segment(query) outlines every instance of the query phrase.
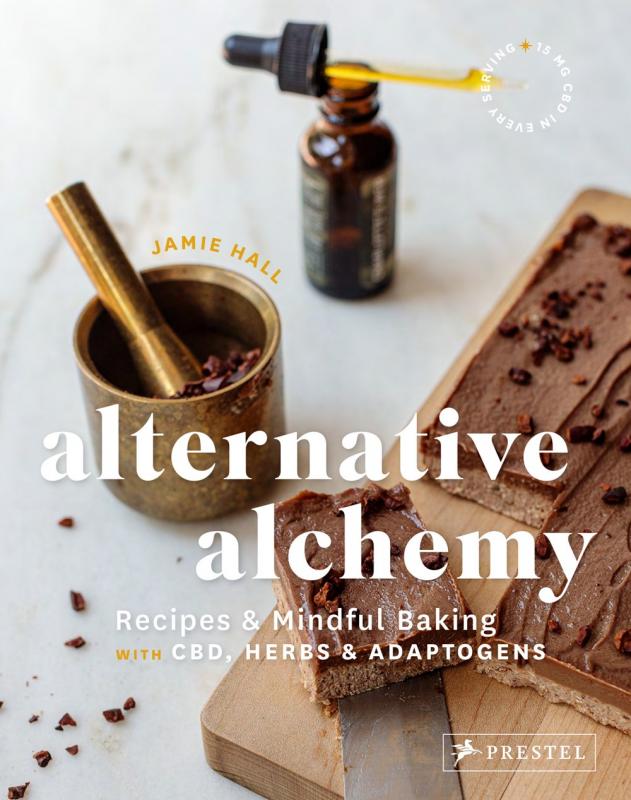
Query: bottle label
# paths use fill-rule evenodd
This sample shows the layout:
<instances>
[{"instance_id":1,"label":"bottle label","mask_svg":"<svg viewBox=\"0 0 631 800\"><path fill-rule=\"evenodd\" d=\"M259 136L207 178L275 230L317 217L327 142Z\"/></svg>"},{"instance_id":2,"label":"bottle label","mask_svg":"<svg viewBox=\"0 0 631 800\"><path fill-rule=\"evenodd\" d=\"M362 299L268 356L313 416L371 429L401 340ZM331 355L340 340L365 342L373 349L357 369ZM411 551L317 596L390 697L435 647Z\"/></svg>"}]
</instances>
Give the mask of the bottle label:
<instances>
[{"instance_id":1,"label":"bottle label","mask_svg":"<svg viewBox=\"0 0 631 800\"><path fill-rule=\"evenodd\" d=\"M394 267L396 178L395 163L379 173L366 176L358 182L351 182L341 177L330 180L319 171L302 163L303 226L305 265L310 279L319 287L334 294L348 295L367 293L390 280Z\"/></svg>"},{"instance_id":2,"label":"bottle label","mask_svg":"<svg viewBox=\"0 0 631 800\"><path fill-rule=\"evenodd\" d=\"M325 177L315 170L303 164L302 173L303 238L305 267L309 277L319 288L327 288L327 248L329 224L329 184Z\"/></svg>"},{"instance_id":3,"label":"bottle label","mask_svg":"<svg viewBox=\"0 0 631 800\"><path fill-rule=\"evenodd\" d=\"M360 267L360 283L363 288L370 288L383 282L392 275L394 267L394 259L396 176L394 163L388 169L376 176L367 178L362 181L360 190L362 211L361 212L361 227L365 234L367 248Z\"/></svg>"}]
</instances>

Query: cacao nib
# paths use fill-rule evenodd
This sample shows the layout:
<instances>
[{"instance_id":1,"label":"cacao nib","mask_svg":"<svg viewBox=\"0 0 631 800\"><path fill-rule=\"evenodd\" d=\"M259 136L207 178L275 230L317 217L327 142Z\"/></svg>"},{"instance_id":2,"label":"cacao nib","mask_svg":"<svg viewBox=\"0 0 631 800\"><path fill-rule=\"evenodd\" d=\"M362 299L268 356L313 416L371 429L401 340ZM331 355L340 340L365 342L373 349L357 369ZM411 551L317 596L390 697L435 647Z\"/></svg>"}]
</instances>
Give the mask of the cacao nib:
<instances>
[{"instance_id":1,"label":"cacao nib","mask_svg":"<svg viewBox=\"0 0 631 800\"><path fill-rule=\"evenodd\" d=\"M117 723L124 720L124 716L122 710L119 708L115 708L113 709L109 709L102 712L104 717L108 722L113 723Z\"/></svg>"},{"instance_id":2,"label":"cacao nib","mask_svg":"<svg viewBox=\"0 0 631 800\"><path fill-rule=\"evenodd\" d=\"M509 376L512 381L518 385L529 385L532 379L532 374L528 371L524 369L512 367L509 371Z\"/></svg>"},{"instance_id":3,"label":"cacao nib","mask_svg":"<svg viewBox=\"0 0 631 800\"><path fill-rule=\"evenodd\" d=\"M625 227L621 225L612 225L607 228L606 247L607 251L625 259L631 257L631 229Z\"/></svg>"},{"instance_id":4,"label":"cacao nib","mask_svg":"<svg viewBox=\"0 0 631 800\"><path fill-rule=\"evenodd\" d=\"M581 647L585 646L589 639L591 635L592 631L591 626L587 625L580 627L577 634L576 641L577 645Z\"/></svg>"},{"instance_id":5,"label":"cacao nib","mask_svg":"<svg viewBox=\"0 0 631 800\"><path fill-rule=\"evenodd\" d=\"M39 719L39 715L34 714L29 718L28 722L31 724L37 722Z\"/></svg>"},{"instance_id":6,"label":"cacao nib","mask_svg":"<svg viewBox=\"0 0 631 800\"><path fill-rule=\"evenodd\" d=\"M547 627L549 631L556 634L560 634L562 630L560 623L556 620L550 618L547 623Z\"/></svg>"},{"instance_id":7,"label":"cacao nib","mask_svg":"<svg viewBox=\"0 0 631 800\"><path fill-rule=\"evenodd\" d=\"M535 429L533 417L528 414L524 413L519 413L516 418L517 431L523 434L533 434Z\"/></svg>"},{"instance_id":8,"label":"cacao nib","mask_svg":"<svg viewBox=\"0 0 631 800\"><path fill-rule=\"evenodd\" d=\"M535 551L537 556L542 559L546 559L550 557L551 551L551 546L549 541L545 534L541 533L536 536L535 542Z\"/></svg>"},{"instance_id":9,"label":"cacao nib","mask_svg":"<svg viewBox=\"0 0 631 800\"><path fill-rule=\"evenodd\" d=\"M37 763L40 768L45 768L49 764L52 759L50 752L45 750L35 752L33 756Z\"/></svg>"},{"instance_id":10,"label":"cacao nib","mask_svg":"<svg viewBox=\"0 0 631 800\"><path fill-rule=\"evenodd\" d=\"M591 442L595 432L595 426L591 425L576 425L567 429L567 438L570 443L580 443Z\"/></svg>"},{"instance_id":11,"label":"cacao nib","mask_svg":"<svg viewBox=\"0 0 631 800\"><path fill-rule=\"evenodd\" d=\"M77 755L79 751L79 747L78 745L74 745L65 748L66 752L73 756Z\"/></svg>"},{"instance_id":12,"label":"cacao nib","mask_svg":"<svg viewBox=\"0 0 631 800\"><path fill-rule=\"evenodd\" d=\"M318 591L315 592L313 599L314 603L317 608L324 608L330 613L337 611L340 607L340 596L344 589L344 581L335 570L331 570Z\"/></svg>"},{"instance_id":13,"label":"cacao nib","mask_svg":"<svg viewBox=\"0 0 631 800\"><path fill-rule=\"evenodd\" d=\"M573 349L577 347L579 339L574 329L567 329L561 333L559 341L562 345Z\"/></svg>"},{"instance_id":14,"label":"cacao nib","mask_svg":"<svg viewBox=\"0 0 631 800\"><path fill-rule=\"evenodd\" d=\"M209 355L202 368L204 376L198 380L187 382L182 389L172 397L177 398L190 398L213 393L240 380L251 371L260 358L261 354L261 348L255 348L246 352L232 352L225 360L213 355Z\"/></svg>"},{"instance_id":15,"label":"cacao nib","mask_svg":"<svg viewBox=\"0 0 631 800\"><path fill-rule=\"evenodd\" d=\"M519 331L519 326L515 323L507 320L503 320L498 327L498 333L502 336L507 338L511 338L515 336Z\"/></svg>"},{"instance_id":16,"label":"cacao nib","mask_svg":"<svg viewBox=\"0 0 631 800\"><path fill-rule=\"evenodd\" d=\"M214 355L209 355L202 368L205 375L224 374L228 369L228 362L226 362Z\"/></svg>"},{"instance_id":17,"label":"cacao nib","mask_svg":"<svg viewBox=\"0 0 631 800\"><path fill-rule=\"evenodd\" d=\"M561 362L566 363L571 361L575 358L572 349L556 343L551 345L551 349L555 357Z\"/></svg>"},{"instance_id":18,"label":"cacao nib","mask_svg":"<svg viewBox=\"0 0 631 800\"><path fill-rule=\"evenodd\" d=\"M80 592L76 592L71 590L70 592L71 604L73 609L78 612L85 610L85 600L83 596Z\"/></svg>"},{"instance_id":19,"label":"cacao nib","mask_svg":"<svg viewBox=\"0 0 631 800\"><path fill-rule=\"evenodd\" d=\"M429 569L438 569L444 566L448 560L447 554L443 552L438 552L434 553L422 554L422 563Z\"/></svg>"},{"instance_id":20,"label":"cacao nib","mask_svg":"<svg viewBox=\"0 0 631 800\"><path fill-rule=\"evenodd\" d=\"M549 351L549 348L547 344L544 345L538 344L531 352L532 359L535 366L541 366L544 360L545 356Z\"/></svg>"},{"instance_id":21,"label":"cacao nib","mask_svg":"<svg viewBox=\"0 0 631 800\"><path fill-rule=\"evenodd\" d=\"M598 404L594 404L591 408L591 413L594 418L598 419L604 417L604 408Z\"/></svg>"},{"instance_id":22,"label":"cacao nib","mask_svg":"<svg viewBox=\"0 0 631 800\"><path fill-rule=\"evenodd\" d=\"M66 712L59 721L58 725L62 727L65 726L76 726L75 720Z\"/></svg>"},{"instance_id":23,"label":"cacao nib","mask_svg":"<svg viewBox=\"0 0 631 800\"><path fill-rule=\"evenodd\" d=\"M597 445L602 445L605 441L606 435L605 430L601 428L597 428L594 432L592 438L592 442Z\"/></svg>"},{"instance_id":24,"label":"cacao nib","mask_svg":"<svg viewBox=\"0 0 631 800\"><path fill-rule=\"evenodd\" d=\"M70 528L74 527L74 518L69 516L68 517L64 517L62 518L58 521L58 525L65 528Z\"/></svg>"},{"instance_id":25,"label":"cacao nib","mask_svg":"<svg viewBox=\"0 0 631 800\"><path fill-rule=\"evenodd\" d=\"M619 445L620 450L625 453L631 452L631 435L626 435L621 438Z\"/></svg>"},{"instance_id":26,"label":"cacao nib","mask_svg":"<svg viewBox=\"0 0 631 800\"><path fill-rule=\"evenodd\" d=\"M627 493L625 487L619 486L608 489L603 495L602 500L609 505L616 505L624 503L627 497Z\"/></svg>"},{"instance_id":27,"label":"cacao nib","mask_svg":"<svg viewBox=\"0 0 631 800\"><path fill-rule=\"evenodd\" d=\"M618 651L626 655L631 655L631 629L622 629L617 631L614 637L614 645Z\"/></svg>"},{"instance_id":28,"label":"cacao nib","mask_svg":"<svg viewBox=\"0 0 631 800\"><path fill-rule=\"evenodd\" d=\"M572 230L577 232L590 230L598 224L596 219L590 214L584 213L576 217L572 225Z\"/></svg>"},{"instance_id":29,"label":"cacao nib","mask_svg":"<svg viewBox=\"0 0 631 800\"><path fill-rule=\"evenodd\" d=\"M587 382L587 377L581 374L577 374L572 377L572 383L576 385L585 385Z\"/></svg>"},{"instance_id":30,"label":"cacao nib","mask_svg":"<svg viewBox=\"0 0 631 800\"><path fill-rule=\"evenodd\" d=\"M369 552L363 557L361 565L361 572L364 577L372 577L374 570L374 559L372 546Z\"/></svg>"},{"instance_id":31,"label":"cacao nib","mask_svg":"<svg viewBox=\"0 0 631 800\"><path fill-rule=\"evenodd\" d=\"M220 375L218 376L211 377L204 379L201 383L201 390L200 394L210 394L215 392L227 385L228 379L228 375Z\"/></svg>"},{"instance_id":32,"label":"cacao nib","mask_svg":"<svg viewBox=\"0 0 631 800\"><path fill-rule=\"evenodd\" d=\"M410 504L409 492L405 487L400 484L387 491L375 485L372 485L361 491L361 495L362 513L369 513L384 508L390 510L396 510L409 508Z\"/></svg>"},{"instance_id":33,"label":"cacao nib","mask_svg":"<svg viewBox=\"0 0 631 800\"><path fill-rule=\"evenodd\" d=\"M571 309L576 305L576 300L570 292L553 290L549 292L543 300L541 305L546 314L552 315L558 319L566 319L570 314Z\"/></svg>"},{"instance_id":34,"label":"cacao nib","mask_svg":"<svg viewBox=\"0 0 631 800\"><path fill-rule=\"evenodd\" d=\"M133 697L128 697L130 698L127 698L123 705L123 709L126 711L133 709L137 706Z\"/></svg>"},{"instance_id":35,"label":"cacao nib","mask_svg":"<svg viewBox=\"0 0 631 800\"><path fill-rule=\"evenodd\" d=\"M84 646L86 642L81 635L65 642L65 646L74 648L78 649Z\"/></svg>"},{"instance_id":36,"label":"cacao nib","mask_svg":"<svg viewBox=\"0 0 631 800\"><path fill-rule=\"evenodd\" d=\"M8 800L20 800L25 797L26 792L30 784L31 783L27 782L25 784L14 786L8 788Z\"/></svg>"},{"instance_id":37,"label":"cacao nib","mask_svg":"<svg viewBox=\"0 0 631 800\"><path fill-rule=\"evenodd\" d=\"M540 318L532 318L525 327L534 334L534 345L530 350L534 365L539 367L543 362L547 354L552 354L558 360L565 363L574 360L574 351L582 341L585 342L585 332L572 327L563 328L560 324L547 317ZM557 317L564 317L570 313L566 310L574 306L577 300L567 292L552 292L542 303L549 313L553 313ZM567 312L565 313L559 309L558 305Z\"/></svg>"}]
</instances>

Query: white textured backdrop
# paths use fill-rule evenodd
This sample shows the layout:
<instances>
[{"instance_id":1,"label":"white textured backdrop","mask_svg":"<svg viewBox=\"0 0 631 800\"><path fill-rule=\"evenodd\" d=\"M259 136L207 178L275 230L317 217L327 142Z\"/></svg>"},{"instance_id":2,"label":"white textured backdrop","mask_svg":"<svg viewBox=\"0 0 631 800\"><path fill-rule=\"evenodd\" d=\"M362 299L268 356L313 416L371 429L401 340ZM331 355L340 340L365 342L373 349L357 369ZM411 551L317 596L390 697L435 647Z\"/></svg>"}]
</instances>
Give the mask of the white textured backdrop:
<instances>
[{"instance_id":1,"label":"white textured backdrop","mask_svg":"<svg viewBox=\"0 0 631 800\"><path fill-rule=\"evenodd\" d=\"M92 290L44 207L45 196L76 179L88 182L137 266L163 263L150 255L154 239L171 234L204 233L245 241L283 268L281 284L271 292L282 313L289 430L322 429L333 443L349 430L370 429L388 441L421 402L562 208L579 189L592 185L631 192L631 120L628 91L630 6L627 2L461 2L323 0L316 2L81 0L2 0L0 7L0 218L2 265L0 348L2 479L0 483L0 701L0 787L32 780L30 798L199 797L238 798L250 793L213 773L203 761L198 711L227 666L205 663L117 666L112 653L123 641L169 645L171 635L122 638L114 633L114 609L239 612L250 606L263 615L272 605L271 587L253 581L204 585L194 575L201 525L180 526L149 521L116 502L98 482L47 484L39 477L42 435L54 429L86 430L70 343L74 319ZM392 85L382 87L383 115L394 126L400 145L398 276L391 292L356 305L329 300L308 287L301 268L296 139L318 112L312 99L279 95L273 77L232 69L220 61L221 40L232 31L277 34L286 19L329 22L335 54L461 67L482 63L506 42L543 41L562 53L571 67L575 95L566 117L552 130L529 137L508 132L487 118L479 98ZM246 568L254 563L253 515L244 514L220 521L242 537ZM101 709L118 705L131 693L139 706L122 726L108 726L100 716ZM238 628L218 638L235 658L249 635ZM68 589L83 590L90 606L82 617L69 611ZM37 768L30 753L49 748L55 759L45 771ZM67 710L80 725L61 734L52 728ZM62 642L80 633L90 642L82 651L69 651ZM58 529L55 520L69 513L78 519L75 530ZM76 741L83 748L74 760L62 748ZM30 715L42 712L39 722L28 725ZM238 268L225 257L213 262ZM195 258L213 264L208 253Z\"/></svg>"}]
</instances>

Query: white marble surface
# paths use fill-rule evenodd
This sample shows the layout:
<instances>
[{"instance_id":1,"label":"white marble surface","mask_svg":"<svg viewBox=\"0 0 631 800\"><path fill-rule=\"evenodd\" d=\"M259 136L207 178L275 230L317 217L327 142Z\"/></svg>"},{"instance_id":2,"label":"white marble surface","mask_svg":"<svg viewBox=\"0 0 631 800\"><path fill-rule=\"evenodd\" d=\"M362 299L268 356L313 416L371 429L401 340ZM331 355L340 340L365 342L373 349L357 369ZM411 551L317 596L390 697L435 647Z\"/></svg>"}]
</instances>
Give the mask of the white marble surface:
<instances>
[{"instance_id":1,"label":"white marble surface","mask_svg":"<svg viewBox=\"0 0 631 800\"><path fill-rule=\"evenodd\" d=\"M263 616L273 603L270 586L249 580L204 584L196 578L197 537L208 526L155 523L122 506L97 482L46 484L39 475L44 433L62 428L87 433L70 344L74 318L92 291L44 207L45 196L76 179L88 181L137 265L159 263L150 253L156 237L195 232L243 240L283 268L281 284L271 291L283 317L289 430L320 429L335 443L347 431L368 428L388 441L421 402L561 209L579 189L592 185L631 192L631 160L628 82L630 5L623 0L588 5L565 1L431 3L427 0L323 2L161 2L87 0L4 0L0 9L2 308L0 336L1 409L0 690L0 787L31 780L30 798L196 797L239 798L250 793L210 771L203 760L198 712L228 665L203 662L117 665L113 652L120 643L169 647L174 635L116 635L114 610L239 612L251 607ZM312 100L278 95L271 77L230 69L218 57L223 36L234 31L276 33L286 18L328 20L337 54L460 66L480 63L505 42L546 41L570 63L575 90L571 110L555 129L528 138L501 129L487 117L478 98L387 85L382 91L385 117L394 125L400 142L399 273L394 289L377 299L356 305L332 301L308 288L300 263L296 141L316 112ZM253 564L254 529L249 512L221 522L241 535L247 568ZM132 694L139 706L122 726L108 726L99 714ZM249 635L238 628L217 638L235 658ZM70 588L84 591L90 606L83 616L73 615L66 595ZM29 756L38 748L50 748L55 761L40 771ZM76 717L79 727L58 734L52 727L66 710ZM81 633L90 643L81 651L65 649L62 641ZM68 513L77 518L77 528L63 531L54 523ZM62 748L77 741L82 749L72 760ZM28 725L30 714L42 712L39 722ZM214 261L236 269L225 257Z\"/></svg>"}]
</instances>

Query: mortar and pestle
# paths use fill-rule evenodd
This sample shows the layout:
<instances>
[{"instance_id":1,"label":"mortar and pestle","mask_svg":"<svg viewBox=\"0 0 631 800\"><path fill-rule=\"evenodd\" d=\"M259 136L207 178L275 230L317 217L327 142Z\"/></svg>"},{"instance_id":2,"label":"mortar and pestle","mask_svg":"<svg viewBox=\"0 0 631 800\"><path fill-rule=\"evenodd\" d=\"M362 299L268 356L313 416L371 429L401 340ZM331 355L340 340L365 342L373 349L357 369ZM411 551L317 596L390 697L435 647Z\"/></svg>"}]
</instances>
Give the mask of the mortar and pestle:
<instances>
[{"instance_id":1,"label":"mortar and pestle","mask_svg":"<svg viewBox=\"0 0 631 800\"><path fill-rule=\"evenodd\" d=\"M279 472L278 445L273 439L284 432L279 315L273 302L263 290L244 276L220 268L196 264L165 266L136 273L84 183L74 184L49 198L48 205L99 294L82 309L74 329L74 346L95 452L100 462L102 416L96 409L119 404L119 459L121 480L104 481L120 500L148 515L178 521L201 520L255 505ZM202 377L201 363L211 354L225 359L233 350L248 350L260 347L261 357L243 378L212 393L194 397L172 398L186 383ZM185 481L172 467L170 455L176 439L194 430L206 433L214 440L216 454L190 453L189 464L200 470L216 464L212 474L200 481ZM223 437L242 432L249 434L257 429L267 432L268 444L248 449L248 472L252 480L223 480L228 471L228 447ZM144 481L137 475L134 435L153 413L154 426L154 464L165 471L156 480Z\"/></svg>"}]
</instances>

